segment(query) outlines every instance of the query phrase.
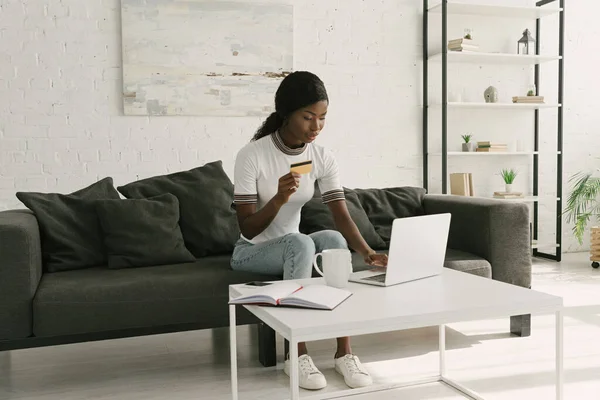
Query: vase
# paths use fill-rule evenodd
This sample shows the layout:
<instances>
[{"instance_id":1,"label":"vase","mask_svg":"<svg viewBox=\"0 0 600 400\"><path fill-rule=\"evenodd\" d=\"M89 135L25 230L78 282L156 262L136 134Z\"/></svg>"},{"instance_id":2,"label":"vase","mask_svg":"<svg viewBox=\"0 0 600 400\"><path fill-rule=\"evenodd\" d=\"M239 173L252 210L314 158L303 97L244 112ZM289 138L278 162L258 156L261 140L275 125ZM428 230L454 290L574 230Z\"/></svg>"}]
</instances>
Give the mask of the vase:
<instances>
[{"instance_id":1,"label":"vase","mask_svg":"<svg viewBox=\"0 0 600 400\"><path fill-rule=\"evenodd\" d=\"M498 91L495 87L491 86L485 90L484 94L484 98L486 103L497 103L498 101Z\"/></svg>"},{"instance_id":2,"label":"vase","mask_svg":"<svg viewBox=\"0 0 600 400\"><path fill-rule=\"evenodd\" d=\"M505 192L508 193L512 193L512 184L506 183L505 186Z\"/></svg>"},{"instance_id":3,"label":"vase","mask_svg":"<svg viewBox=\"0 0 600 400\"><path fill-rule=\"evenodd\" d=\"M462 151L465 152L474 152L476 151L476 147L475 143L470 142L468 143L462 143Z\"/></svg>"}]
</instances>

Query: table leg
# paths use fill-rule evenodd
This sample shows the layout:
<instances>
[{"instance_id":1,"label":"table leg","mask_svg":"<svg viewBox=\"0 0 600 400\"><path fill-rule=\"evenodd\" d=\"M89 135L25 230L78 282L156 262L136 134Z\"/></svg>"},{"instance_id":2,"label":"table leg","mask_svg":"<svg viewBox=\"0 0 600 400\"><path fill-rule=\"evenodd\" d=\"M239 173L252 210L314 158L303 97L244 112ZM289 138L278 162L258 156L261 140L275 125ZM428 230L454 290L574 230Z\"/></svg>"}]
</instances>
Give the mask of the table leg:
<instances>
[{"instance_id":1,"label":"table leg","mask_svg":"<svg viewBox=\"0 0 600 400\"><path fill-rule=\"evenodd\" d=\"M445 357L445 350L446 346L445 339L445 325L439 325L439 359L440 375L441 377L445 377L446 372Z\"/></svg>"},{"instance_id":2,"label":"table leg","mask_svg":"<svg viewBox=\"0 0 600 400\"><path fill-rule=\"evenodd\" d=\"M563 373L564 375L563 366L563 314L562 310L556 312L556 400L563 400Z\"/></svg>"},{"instance_id":3,"label":"table leg","mask_svg":"<svg viewBox=\"0 0 600 400\"><path fill-rule=\"evenodd\" d=\"M290 354L289 358L290 362L290 392L291 400L299 400L300 395L299 390L299 382L298 373L299 375L298 366L298 342L294 340L290 340Z\"/></svg>"},{"instance_id":4,"label":"table leg","mask_svg":"<svg viewBox=\"0 0 600 400\"><path fill-rule=\"evenodd\" d=\"M231 368L231 378L232 400L238 400L238 388L237 365L237 348L236 325L236 312L235 305L229 305L230 323L230 346Z\"/></svg>"}]
</instances>

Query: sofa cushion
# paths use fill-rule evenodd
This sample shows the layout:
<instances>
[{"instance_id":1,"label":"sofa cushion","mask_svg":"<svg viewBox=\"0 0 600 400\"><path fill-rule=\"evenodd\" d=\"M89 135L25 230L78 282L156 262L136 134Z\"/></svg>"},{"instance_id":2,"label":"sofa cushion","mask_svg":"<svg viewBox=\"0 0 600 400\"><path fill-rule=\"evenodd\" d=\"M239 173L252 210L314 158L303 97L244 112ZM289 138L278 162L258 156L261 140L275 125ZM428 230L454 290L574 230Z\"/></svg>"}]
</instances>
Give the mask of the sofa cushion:
<instances>
[{"instance_id":1,"label":"sofa cushion","mask_svg":"<svg viewBox=\"0 0 600 400\"><path fill-rule=\"evenodd\" d=\"M305 234L309 234L324 230L334 230L335 228L333 217L327 205L323 203L319 192L315 192L315 196L303 206L301 213L300 232ZM376 249L382 249L386 247L385 243L377 233L360 203L356 193L345 188L345 195L347 207L350 215L364 239L371 248Z\"/></svg>"},{"instance_id":2,"label":"sofa cushion","mask_svg":"<svg viewBox=\"0 0 600 400\"><path fill-rule=\"evenodd\" d=\"M23 192L16 192L17 198L34 213L38 221L41 236L42 256L46 272L52 272L79 269L102 265L106 265L107 259L102 237L102 233L98 218L95 211L93 201L100 199L120 199L119 195L114 187L112 178L107 177L85 188L70 194Z\"/></svg>"},{"instance_id":3,"label":"sofa cushion","mask_svg":"<svg viewBox=\"0 0 600 400\"><path fill-rule=\"evenodd\" d=\"M424 215L423 200L426 193L425 189L416 187L399 187L397 188L373 189L355 189L362 206L366 212L376 231L385 242L387 247L389 246L391 234L392 223L394 219Z\"/></svg>"},{"instance_id":4,"label":"sofa cushion","mask_svg":"<svg viewBox=\"0 0 600 400\"><path fill-rule=\"evenodd\" d=\"M122 269L95 268L44 275L33 303L33 331L36 336L51 336L171 325L192 323L199 324L204 328L227 326L229 321L228 310L228 285L253 281L279 280L279 277L230 270L230 256L214 256L200 259L192 263L148 267L141 269L132 268Z\"/></svg>"},{"instance_id":5,"label":"sofa cushion","mask_svg":"<svg viewBox=\"0 0 600 400\"><path fill-rule=\"evenodd\" d=\"M179 202L174 195L168 193L146 199L99 200L95 202L96 209L102 229L108 258L108 268L116 268L142 267L195 261L194 257L185 246L179 223Z\"/></svg>"},{"instance_id":6,"label":"sofa cushion","mask_svg":"<svg viewBox=\"0 0 600 400\"><path fill-rule=\"evenodd\" d=\"M223 169L221 161L216 161L194 169L161 176L153 177L130 183L117 188L125 197L137 199L151 197L170 192L178 198L180 206L180 226L186 246L196 258L212 255L231 253L239 236L239 231L236 214L232 207L233 199L233 185Z\"/></svg>"},{"instance_id":7,"label":"sofa cushion","mask_svg":"<svg viewBox=\"0 0 600 400\"><path fill-rule=\"evenodd\" d=\"M467 252L452 249L448 249L446 254L444 267L451 269L476 275L487 278L492 278L492 271L491 264L486 260L480 257Z\"/></svg>"}]
</instances>

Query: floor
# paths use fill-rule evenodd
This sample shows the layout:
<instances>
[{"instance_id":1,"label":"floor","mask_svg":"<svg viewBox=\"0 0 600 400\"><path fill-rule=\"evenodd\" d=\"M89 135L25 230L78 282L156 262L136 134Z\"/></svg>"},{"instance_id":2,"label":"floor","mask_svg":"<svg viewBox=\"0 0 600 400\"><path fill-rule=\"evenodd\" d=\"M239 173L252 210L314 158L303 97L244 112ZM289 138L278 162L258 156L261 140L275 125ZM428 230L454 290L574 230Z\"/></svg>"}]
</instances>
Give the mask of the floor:
<instances>
[{"instance_id":1,"label":"floor","mask_svg":"<svg viewBox=\"0 0 600 400\"><path fill-rule=\"evenodd\" d=\"M43 348L0 353L0 400L69 400L94 399L145 400L230 399L229 375L228 329L220 329ZM448 325L447 334L447 368L452 377L489 399L498 400L533 399L554 399L554 315L535 315L533 319L531 338L520 338L508 336L508 318ZM600 270L592 270L586 253L567 254L562 263L540 260L534 260L534 289L562 296L565 302L565 400L600 399ZM437 327L358 337L353 340L354 348L377 382L392 382L418 378L437 372ZM288 378L283 372L281 363L274 368L262 368L257 362L255 329L241 326L238 331L241 399L280 399L288 396ZM350 397L354 400L362 399L445 400L463 399L456 392L440 384L403 388L396 391ZM316 363L326 375L329 384L326 391L345 389L343 381L333 370L334 341L309 343L309 349Z\"/></svg>"}]
</instances>

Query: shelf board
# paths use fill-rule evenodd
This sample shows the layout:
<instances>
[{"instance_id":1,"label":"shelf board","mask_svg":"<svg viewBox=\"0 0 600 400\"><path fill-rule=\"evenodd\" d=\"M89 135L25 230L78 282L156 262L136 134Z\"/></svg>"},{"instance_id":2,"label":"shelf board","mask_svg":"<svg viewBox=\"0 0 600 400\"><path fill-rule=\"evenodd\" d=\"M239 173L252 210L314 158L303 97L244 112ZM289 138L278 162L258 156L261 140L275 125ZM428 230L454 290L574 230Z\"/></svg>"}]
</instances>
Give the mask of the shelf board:
<instances>
[{"instance_id":1,"label":"shelf board","mask_svg":"<svg viewBox=\"0 0 600 400\"><path fill-rule=\"evenodd\" d=\"M479 199L489 199L510 202L533 203L538 202L541 200L547 200L558 201L561 199L551 196L525 196L521 198L513 199L502 199L496 198L492 196L479 196L475 195L477 196L472 196L472 198ZM454 195L450 194L447 196L460 196L458 195Z\"/></svg>"},{"instance_id":2,"label":"shelf board","mask_svg":"<svg viewBox=\"0 0 600 400\"><path fill-rule=\"evenodd\" d=\"M474 102L448 102L448 108L461 109L524 109L529 110L547 108L558 108L562 106L561 104L537 103L514 103L502 102L496 103ZM440 108L443 106L439 103L431 104L431 107Z\"/></svg>"},{"instance_id":3,"label":"shelf board","mask_svg":"<svg viewBox=\"0 0 600 400\"><path fill-rule=\"evenodd\" d=\"M534 240L533 242L532 240L531 248L535 249L544 248L556 248L560 247L560 245L555 243L540 243L536 240Z\"/></svg>"},{"instance_id":4,"label":"shelf board","mask_svg":"<svg viewBox=\"0 0 600 400\"><path fill-rule=\"evenodd\" d=\"M519 65L532 65L559 60L563 57L559 56L525 55L502 53L467 52L448 51L448 63L461 63L484 64L491 64L489 63L501 64L505 63ZM430 56L429 59L433 62L442 62L442 53L438 53Z\"/></svg>"},{"instance_id":5,"label":"shelf board","mask_svg":"<svg viewBox=\"0 0 600 400\"><path fill-rule=\"evenodd\" d=\"M478 156L507 156L532 155L539 154L539 152L535 151L523 152L525 151L519 152L513 152L509 151L503 152L466 152L454 151L447 152L447 156L465 156L469 157ZM431 156L440 156L443 154L438 152L439 153L430 153Z\"/></svg>"},{"instance_id":6,"label":"shelf board","mask_svg":"<svg viewBox=\"0 0 600 400\"><path fill-rule=\"evenodd\" d=\"M526 196L522 198L512 199L502 199L496 198L492 196L493 197L488 197L497 200L498 200L510 202L516 202L531 203L538 202L545 199L549 200L556 201L560 200L560 198L550 197L530 196Z\"/></svg>"},{"instance_id":7,"label":"shelf board","mask_svg":"<svg viewBox=\"0 0 600 400\"><path fill-rule=\"evenodd\" d=\"M447 7L448 14L453 15L471 15L497 17L510 18L516 18L531 19L540 18L556 14L562 11L562 8L534 7L518 7L512 6L468 4L457 2L450 2ZM429 7L429 11L435 13L442 13L442 3Z\"/></svg>"},{"instance_id":8,"label":"shelf board","mask_svg":"<svg viewBox=\"0 0 600 400\"><path fill-rule=\"evenodd\" d=\"M448 151L447 154L449 156L465 156L469 157L478 156L524 156L537 155L541 153L538 151L522 151L516 152L512 151L500 152L472 152L452 151ZM429 153L428 155L437 157L442 156L442 152L437 152L433 153ZM552 153L558 155L562 152L557 151Z\"/></svg>"}]
</instances>

